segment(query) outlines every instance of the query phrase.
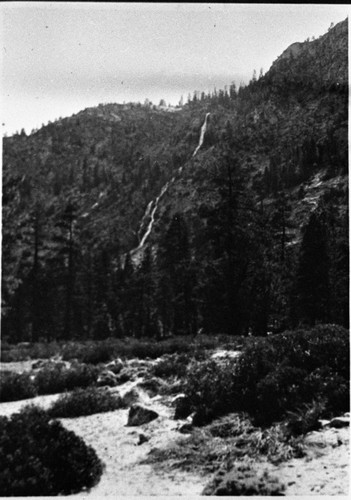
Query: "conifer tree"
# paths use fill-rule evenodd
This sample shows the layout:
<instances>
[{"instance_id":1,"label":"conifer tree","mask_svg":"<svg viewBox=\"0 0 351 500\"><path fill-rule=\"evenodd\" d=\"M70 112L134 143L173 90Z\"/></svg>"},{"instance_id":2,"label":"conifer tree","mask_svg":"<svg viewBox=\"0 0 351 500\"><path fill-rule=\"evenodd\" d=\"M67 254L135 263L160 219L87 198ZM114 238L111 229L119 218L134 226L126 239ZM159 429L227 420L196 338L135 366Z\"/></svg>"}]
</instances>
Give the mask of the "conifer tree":
<instances>
[{"instance_id":1,"label":"conifer tree","mask_svg":"<svg viewBox=\"0 0 351 500\"><path fill-rule=\"evenodd\" d=\"M309 325L313 325L319 322L327 322L329 318L329 261L327 253L327 249L325 229L321 221L316 212L312 212L305 229L301 246L296 280L295 297L295 322L301 322Z\"/></svg>"}]
</instances>

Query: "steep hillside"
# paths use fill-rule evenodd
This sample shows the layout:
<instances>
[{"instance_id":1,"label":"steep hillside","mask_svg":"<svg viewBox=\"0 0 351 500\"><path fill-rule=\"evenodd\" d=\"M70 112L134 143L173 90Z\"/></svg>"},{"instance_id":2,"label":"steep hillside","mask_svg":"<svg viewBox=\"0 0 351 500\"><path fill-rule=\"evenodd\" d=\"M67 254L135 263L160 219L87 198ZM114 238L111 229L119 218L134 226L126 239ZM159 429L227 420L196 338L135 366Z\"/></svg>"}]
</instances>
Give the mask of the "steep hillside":
<instances>
[{"instance_id":1,"label":"steep hillside","mask_svg":"<svg viewBox=\"0 0 351 500\"><path fill-rule=\"evenodd\" d=\"M224 89L209 95L196 93L184 107L172 109L138 104L108 104L89 109L46 126L28 136L22 134L4 139L3 184L3 277L2 298L3 334L13 340L52 338L163 335L200 331L263 334L303 323L332 322L348 325L348 113L347 19L319 39L290 46L259 79L254 78L247 87ZM130 252L142 244L134 267ZM206 117L206 129L200 149L199 142Z\"/></svg>"}]
</instances>

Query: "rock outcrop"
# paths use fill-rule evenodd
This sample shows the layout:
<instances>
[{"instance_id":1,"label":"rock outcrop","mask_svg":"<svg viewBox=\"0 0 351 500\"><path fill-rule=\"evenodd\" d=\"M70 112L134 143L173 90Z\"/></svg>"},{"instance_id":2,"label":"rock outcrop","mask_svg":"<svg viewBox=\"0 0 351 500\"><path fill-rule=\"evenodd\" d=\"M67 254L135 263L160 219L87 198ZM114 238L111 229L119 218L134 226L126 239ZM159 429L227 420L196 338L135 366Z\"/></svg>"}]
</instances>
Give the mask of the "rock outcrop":
<instances>
[{"instance_id":1,"label":"rock outcrop","mask_svg":"<svg viewBox=\"0 0 351 500\"><path fill-rule=\"evenodd\" d=\"M150 422L159 417L158 413L153 410L137 404L136 404L131 407L129 412L127 426L139 426Z\"/></svg>"}]
</instances>

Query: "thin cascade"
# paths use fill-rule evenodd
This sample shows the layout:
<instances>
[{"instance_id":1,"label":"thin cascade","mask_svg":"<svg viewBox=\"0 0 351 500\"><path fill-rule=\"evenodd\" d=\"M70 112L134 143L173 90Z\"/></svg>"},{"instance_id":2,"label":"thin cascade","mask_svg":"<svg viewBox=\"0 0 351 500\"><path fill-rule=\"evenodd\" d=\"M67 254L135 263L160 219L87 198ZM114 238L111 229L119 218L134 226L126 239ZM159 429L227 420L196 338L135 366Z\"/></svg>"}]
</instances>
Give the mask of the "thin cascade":
<instances>
[{"instance_id":1,"label":"thin cascade","mask_svg":"<svg viewBox=\"0 0 351 500\"><path fill-rule=\"evenodd\" d=\"M151 210L154 203L154 200L151 200L148 204L145 212L140 224L140 227L138 232L139 244L141 240L141 233L144 226L145 222L150 215Z\"/></svg>"},{"instance_id":2,"label":"thin cascade","mask_svg":"<svg viewBox=\"0 0 351 500\"><path fill-rule=\"evenodd\" d=\"M160 193L155 201L150 201L147 207L141 222L140 227L138 234L140 240L140 233L144 224L146 219L150 217L149 223L143 237L141 239L139 244L136 248L131 251L131 255L136 255L142 248L145 244L147 239L151 233L155 219L155 214L156 214L159 202L168 189L171 184L176 180L174 175L171 180L166 183L162 188ZM203 144L204 139L207 127L207 123L208 117L211 113L207 113L203 124L201 128L199 142L193 153L192 158L195 157L198 152ZM178 173L182 173L183 167L178 168Z\"/></svg>"},{"instance_id":3,"label":"thin cascade","mask_svg":"<svg viewBox=\"0 0 351 500\"><path fill-rule=\"evenodd\" d=\"M149 224L147 229L137 249L139 249L144 246L145 243L152 229L152 228L154 221L155 214L157 210L159 201L168 189L170 183L168 181L163 187L159 195L156 199L154 207L151 213L151 216Z\"/></svg>"},{"instance_id":4,"label":"thin cascade","mask_svg":"<svg viewBox=\"0 0 351 500\"><path fill-rule=\"evenodd\" d=\"M207 120L210 113L207 113L205 119L205 120L201 128L199 143L192 156L195 157L195 156L201 147L203 143L207 127Z\"/></svg>"}]
</instances>

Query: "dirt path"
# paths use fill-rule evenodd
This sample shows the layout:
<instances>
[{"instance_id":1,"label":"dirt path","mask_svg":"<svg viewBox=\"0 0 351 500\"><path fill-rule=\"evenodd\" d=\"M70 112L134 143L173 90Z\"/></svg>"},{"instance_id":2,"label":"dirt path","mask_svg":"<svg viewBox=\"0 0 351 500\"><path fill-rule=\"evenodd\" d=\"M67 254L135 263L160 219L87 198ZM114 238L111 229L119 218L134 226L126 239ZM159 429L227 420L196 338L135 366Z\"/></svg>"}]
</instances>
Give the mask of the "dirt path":
<instances>
[{"instance_id":1,"label":"dirt path","mask_svg":"<svg viewBox=\"0 0 351 500\"><path fill-rule=\"evenodd\" d=\"M340 429L329 428L319 431L309 433L306 437L306 445L307 457L300 459L294 459L288 462L282 464L272 470L287 486L285 495L349 495L350 485L350 432L348 427Z\"/></svg>"},{"instance_id":2,"label":"dirt path","mask_svg":"<svg viewBox=\"0 0 351 500\"><path fill-rule=\"evenodd\" d=\"M126 427L128 409L76 419L68 419L62 420L65 427L73 431L84 439L86 443L91 445L105 464L106 468L100 482L87 496L98 497L110 496L116 498L127 496L182 496L201 495L206 479L177 470L167 473L157 474L152 466L139 463L153 447L162 447L173 439L179 439L179 433L175 429L176 422L171 420L165 415L160 416L157 420L139 427ZM142 445L138 445L140 433L150 436L150 440ZM81 493L75 497L82 497Z\"/></svg>"},{"instance_id":3,"label":"dirt path","mask_svg":"<svg viewBox=\"0 0 351 500\"><path fill-rule=\"evenodd\" d=\"M98 485L90 491L71 496L78 498L89 497L93 498L110 496L116 498L127 496L183 496L200 495L206 483L206 479L178 470L167 472L158 473L149 465L138 463L147 457L148 452L155 447L162 448L173 441L183 438L175 428L180 424L172 418L172 409L160 403L157 397L151 400L146 393L141 393L141 402L150 404L154 410L158 412L159 416L156 420L138 427L126 427L129 410L120 410L71 419L60 419L64 426L78 435L88 444L92 446L105 465L104 473ZM0 403L0 415L9 416L29 404L35 404L46 409L60 396L56 395L42 396L26 400L4 403ZM135 385L138 381L127 383L119 388L122 394ZM147 436L150 440L140 445L138 444L140 434Z\"/></svg>"}]
</instances>

